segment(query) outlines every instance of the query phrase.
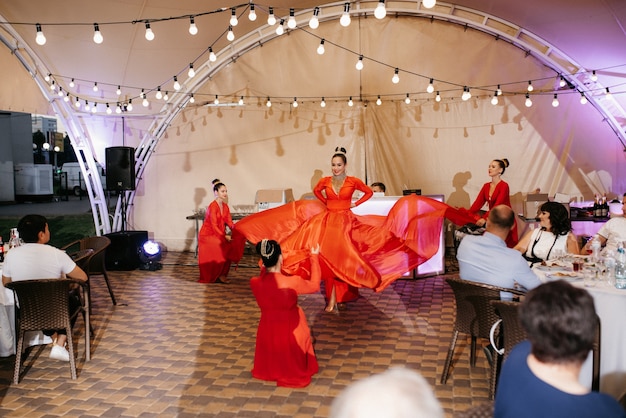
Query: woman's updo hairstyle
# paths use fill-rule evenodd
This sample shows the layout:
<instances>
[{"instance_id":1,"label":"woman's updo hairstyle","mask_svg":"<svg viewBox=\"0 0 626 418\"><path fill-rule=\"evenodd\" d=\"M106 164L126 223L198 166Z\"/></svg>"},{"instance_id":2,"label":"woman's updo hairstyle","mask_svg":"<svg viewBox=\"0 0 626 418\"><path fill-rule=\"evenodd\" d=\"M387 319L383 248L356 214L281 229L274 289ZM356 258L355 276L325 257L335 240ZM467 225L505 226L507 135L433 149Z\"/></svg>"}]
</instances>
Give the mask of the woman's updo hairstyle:
<instances>
[{"instance_id":1,"label":"woman's updo hairstyle","mask_svg":"<svg viewBox=\"0 0 626 418\"><path fill-rule=\"evenodd\" d=\"M281 254L281 248L278 242L274 240L263 239L262 241L256 244L256 251L261 257L263 264L266 268L274 267L278 262L279 257Z\"/></svg>"},{"instance_id":2,"label":"woman's updo hairstyle","mask_svg":"<svg viewBox=\"0 0 626 418\"><path fill-rule=\"evenodd\" d=\"M503 173L504 175L505 169L509 166L509 162L508 159L504 158L502 159L497 159L493 160L496 161L502 170L501 176Z\"/></svg>"},{"instance_id":3,"label":"woman's updo hairstyle","mask_svg":"<svg viewBox=\"0 0 626 418\"><path fill-rule=\"evenodd\" d=\"M347 164L346 149L343 147L337 147L335 148L335 152L332 157L333 158L337 157L341 158L344 164Z\"/></svg>"},{"instance_id":4,"label":"woman's updo hairstyle","mask_svg":"<svg viewBox=\"0 0 626 418\"><path fill-rule=\"evenodd\" d=\"M212 181L213 187L213 191L216 192L223 186L225 186L226 185L219 180L217 178Z\"/></svg>"}]
</instances>

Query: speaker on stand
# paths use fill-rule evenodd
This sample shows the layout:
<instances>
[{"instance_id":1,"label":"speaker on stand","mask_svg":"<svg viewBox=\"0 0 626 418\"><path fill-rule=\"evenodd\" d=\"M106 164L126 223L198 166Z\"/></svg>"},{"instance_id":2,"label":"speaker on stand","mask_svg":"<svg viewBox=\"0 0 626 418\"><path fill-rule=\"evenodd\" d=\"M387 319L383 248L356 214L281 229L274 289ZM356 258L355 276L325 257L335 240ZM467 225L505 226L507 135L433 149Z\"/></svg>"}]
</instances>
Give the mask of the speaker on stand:
<instances>
[{"instance_id":1,"label":"speaker on stand","mask_svg":"<svg viewBox=\"0 0 626 418\"><path fill-rule=\"evenodd\" d=\"M106 165L106 186L108 191L116 191L122 193L122 226L121 230L125 232L126 226L126 209L125 192L131 190L135 190L135 149L131 147L120 146L110 147L105 149Z\"/></svg>"}]
</instances>

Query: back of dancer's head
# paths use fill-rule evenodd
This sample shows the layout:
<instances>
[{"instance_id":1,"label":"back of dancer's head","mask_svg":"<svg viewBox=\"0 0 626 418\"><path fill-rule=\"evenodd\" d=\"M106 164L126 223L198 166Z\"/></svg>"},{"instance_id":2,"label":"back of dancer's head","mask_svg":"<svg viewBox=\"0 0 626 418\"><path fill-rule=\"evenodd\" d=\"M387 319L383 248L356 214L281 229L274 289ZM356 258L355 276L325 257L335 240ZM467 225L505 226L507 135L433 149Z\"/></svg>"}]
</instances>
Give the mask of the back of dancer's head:
<instances>
[{"instance_id":1,"label":"back of dancer's head","mask_svg":"<svg viewBox=\"0 0 626 418\"><path fill-rule=\"evenodd\" d=\"M444 413L430 386L422 376L415 371L402 367L393 367L383 373L371 376L351 384L332 402L330 414L330 418L377 418L381 417L392 418L444 418Z\"/></svg>"},{"instance_id":2,"label":"back of dancer's head","mask_svg":"<svg viewBox=\"0 0 626 418\"><path fill-rule=\"evenodd\" d=\"M279 257L281 254L281 248L278 242L274 240L264 239L262 241L256 244L256 251L261 257L263 264L266 268L273 267L277 264Z\"/></svg>"}]
</instances>

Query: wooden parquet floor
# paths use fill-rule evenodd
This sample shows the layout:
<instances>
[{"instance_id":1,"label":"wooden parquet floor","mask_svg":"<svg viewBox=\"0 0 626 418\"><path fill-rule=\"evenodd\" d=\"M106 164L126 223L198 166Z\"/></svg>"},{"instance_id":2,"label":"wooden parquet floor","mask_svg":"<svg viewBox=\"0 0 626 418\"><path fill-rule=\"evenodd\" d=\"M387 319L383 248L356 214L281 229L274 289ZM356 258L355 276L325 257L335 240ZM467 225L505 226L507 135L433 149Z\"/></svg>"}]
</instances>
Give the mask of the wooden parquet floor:
<instances>
[{"instance_id":1,"label":"wooden parquet floor","mask_svg":"<svg viewBox=\"0 0 626 418\"><path fill-rule=\"evenodd\" d=\"M395 365L402 365L419 371L432 386L448 417L487 401L488 364L480 351L476 367L469 367L469 342L460 337L454 365L446 386L439 383L454 321L454 298L443 276L399 280L379 294L362 288L360 297L338 315L323 313L324 301L321 293L301 296L300 301L316 339L315 348L320 370L306 389L279 388L272 383L252 379L251 373L259 311L247 280L257 274L256 260L249 255L230 276L231 284L198 284L197 263L192 253L165 253L162 271L114 271L109 273L118 301L117 307L112 305L101 276L92 277L93 323L95 329L91 361L86 362L80 319L75 330L78 380L70 380L69 364L49 359L49 346L33 347L26 360L27 369L18 385L12 384L14 357L0 358L0 417L196 417L327 417L333 398L350 383Z\"/></svg>"}]
</instances>

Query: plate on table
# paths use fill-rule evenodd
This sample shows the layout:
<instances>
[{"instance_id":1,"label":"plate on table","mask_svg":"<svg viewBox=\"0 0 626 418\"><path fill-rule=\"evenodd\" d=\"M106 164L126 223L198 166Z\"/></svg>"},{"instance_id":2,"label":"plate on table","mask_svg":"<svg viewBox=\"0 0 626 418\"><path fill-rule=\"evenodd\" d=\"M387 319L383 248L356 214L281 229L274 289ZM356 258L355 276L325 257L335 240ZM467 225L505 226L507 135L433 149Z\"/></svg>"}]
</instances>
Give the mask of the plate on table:
<instances>
[{"instance_id":1,"label":"plate on table","mask_svg":"<svg viewBox=\"0 0 626 418\"><path fill-rule=\"evenodd\" d=\"M567 269L571 269L571 265L570 264L566 265L565 263L557 262L548 262L544 264L536 264L534 267L542 271L550 271Z\"/></svg>"},{"instance_id":2,"label":"plate on table","mask_svg":"<svg viewBox=\"0 0 626 418\"><path fill-rule=\"evenodd\" d=\"M568 281L574 281L579 280L583 278L582 275L577 272L572 272L558 271L560 272L555 272L546 274L546 277L551 280L560 280L560 279Z\"/></svg>"}]
</instances>

